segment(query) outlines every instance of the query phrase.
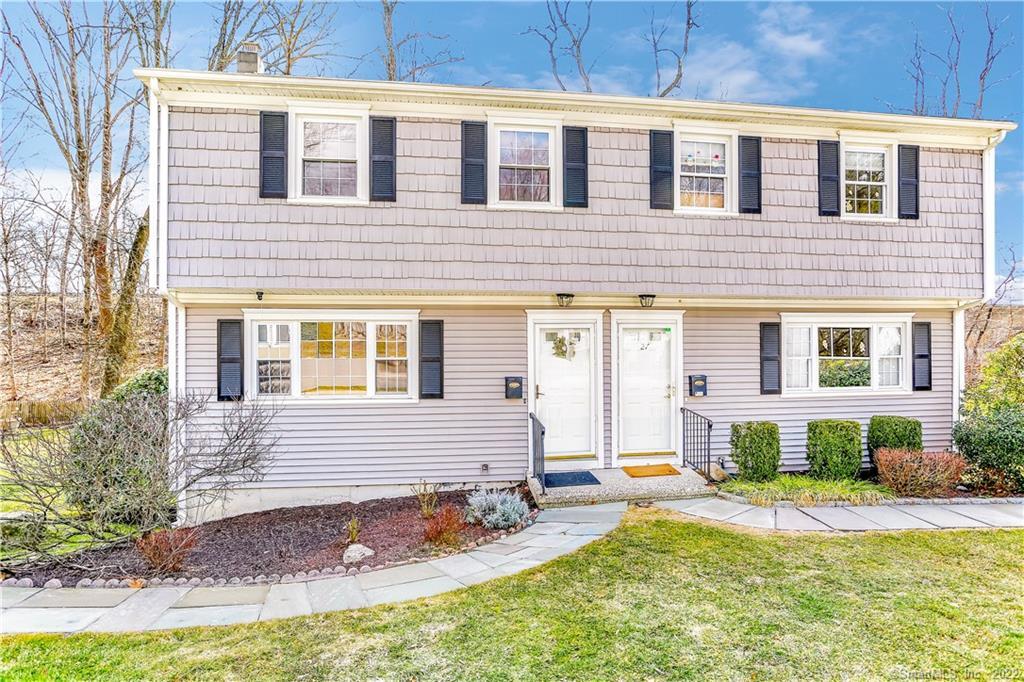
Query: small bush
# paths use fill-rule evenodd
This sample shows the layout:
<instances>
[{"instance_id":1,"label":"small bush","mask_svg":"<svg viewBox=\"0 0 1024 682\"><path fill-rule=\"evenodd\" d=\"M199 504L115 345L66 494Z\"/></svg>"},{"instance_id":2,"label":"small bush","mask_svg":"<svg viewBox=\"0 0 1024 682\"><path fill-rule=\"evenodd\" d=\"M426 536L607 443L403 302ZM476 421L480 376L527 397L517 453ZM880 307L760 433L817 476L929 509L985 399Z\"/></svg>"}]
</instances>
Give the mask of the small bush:
<instances>
[{"instance_id":1,"label":"small bush","mask_svg":"<svg viewBox=\"0 0 1024 682\"><path fill-rule=\"evenodd\" d=\"M411 487L419 502L421 518L426 519L432 518L437 510L438 504L438 498L437 494L438 486L435 484L429 484L423 481L418 484Z\"/></svg>"},{"instance_id":2,"label":"small bush","mask_svg":"<svg viewBox=\"0 0 1024 682\"><path fill-rule=\"evenodd\" d=\"M981 372L980 380L964 392L963 406L966 411L987 413L999 407L1024 405L1024 332L1019 332L986 357Z\"/></svg>"},{"instance_id":3,"label":"small bush","mask_svg":"<svg viewBox=\"0 0 1024 682\"><path fill-rule=\"evenodd\" d=\"M774 479L778 474L781 457L779 426L771 422L741 422L732 424L730 441L731 449L731 458L737 465L740 479L752 481L766 481Z\"/></svg>"},{"instance_id":4,"label":"small bush","mask_svg":"<svg viewBox=\"0 0 1024 682\"><path fill-rule=\"evenodd\" d=\"M809 421L807 425L807 457L809 464L809 475L813 478L824 480L854 479L860 469L861 457L861 425L855 421L825 419Z\"/></svg>"},{"instance_id":5,"label":"small bush","mask_svg":"<svg viewBox=\"0 0 1024 682\"><path fill-rule=\"evenodd\" d=\"M477 490L470 494L467 500L466 520L470 523L479 523L488 529L501 530L511 528L523 522L529 513L529 507L518 492L513 492L493 490Z\"/></svg>"},{"instance_id":6,"label":"small bush","mask_svg":"<svg viewBox=\"0 0 1024 682\"><path fill-rule=\"evenodd\" d=\"M989 469L1001 472L1012 487L1018 491L1024 490L1024 406L999 405L987 412L976 411L966 415L954 425L953 437L958 450L968 462L984 470Z\"/></svg>"},{"instance_id":7,"label":"small bush","mask_svg":"<svg viewBox=\"0 0 1024 682\"><path fill-rule=\"evenodd\" d=\"M426 524L424 534L426 541L438 546L457 546L460 540L459 535L466 526L459 509L451 503L445 503Z\"/></svg>"},{"instance_id":8,"label":"small bush","mask_svg":"<svg viewBox=\"0 0 1024 682\"><path fill-rule=\"evenodd\" d=\"M961 478L961 483L977 495L1003 497L1014 495L1017 489L1004 473L996 469L980 467L969 462Z\"/></svg>"},{"instance_id":9,"label":"small bush","mask_svg":"<svg viewBox=\"0 0 1024 682\"><path fill-rule=\"evenodd\" d=\"M198 540L199 532L196 528L183 528L168 530L156 530L144 535L136 541L136 548L153 571L160 573L174 573L181 570L185 562Z\"/></svg>"},{"instance_id":10,"label":"small bush","mask_svg":"<svg viewBox=\"0 0 1024 682\"><path fill-rule=\"evenodd\" d=\"M168 373L166 368L158 368L144 371L125 381L114 388L107 398L116 401L123 401L130 396L141 395L166 396L168 392Z\"/></svg>"},{"instance_id":11,"label":"small bush","mask_svg":"<svg viewBox=\"0 0 1024 682\"><path fill-rule=\"evenodd\" d=\"M966 462L961 456L950 452L923 452L919 450L884 448L880 448L875 453L879 482L899 495L907 497L939 497L948 495L950 490L957 484L965 470Z\"/></svg>"},{"instance_id":12,"label":"small bush","mask_svg":"<svg viewBox=\"0 0 1024 682\"><path fill-rule=\"evenodd\" d=\"M869 424L867 441L869 453L874 461L874 453L881 448L886 448L904 450L922 450L922 426L919 420L899 416L881 415L876 415L871 417Z\"/></svg>"},{"instance_id":13,"label":"small bush","mask_svg":"<svg viewBox=\"0 0 1024 682\"><path fill-rule=\"evenodd\" d=\"M361 524L358 518L352 517L346 526L347 538L349 544L353 544L357 543L361 529Z\"/></svg>"}]
</instances>

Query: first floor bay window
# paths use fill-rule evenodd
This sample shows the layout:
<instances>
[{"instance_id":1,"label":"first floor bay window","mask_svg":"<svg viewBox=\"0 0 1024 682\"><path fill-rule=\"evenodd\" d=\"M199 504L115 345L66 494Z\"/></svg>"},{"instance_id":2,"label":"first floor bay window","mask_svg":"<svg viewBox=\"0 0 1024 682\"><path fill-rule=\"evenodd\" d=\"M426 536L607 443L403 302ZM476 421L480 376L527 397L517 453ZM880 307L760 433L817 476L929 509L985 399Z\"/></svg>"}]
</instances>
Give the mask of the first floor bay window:
<instances>
[{"instance_id":1,"label":"first floor bay window","mask_svg":"<svg viewBox=\"0 0 1024 682\"><path fill-rule=\"evenodd\" d=\"M254 352L256 382L254 388L256 395L300 397L313 400L326 397L345 399L412 399L416 397L415 350L418 339L418 324L416 314L397 311L391 313L394 317L380 317L337 311L321 311L315 315L301 312L274 311L272 320L252 319L250 331ZM267 311L252 311L254 318L256 313L267 315Z\"/></svg>"},{"instance_id":2,"label":"first floor bay window","mask_svg":"<svg viewBox=\"0 0 1024 682\"><path fill-rule=\"evenodd\" d=\"M909 389L910 381L907 358L910 315L848 315L783 314L784 392L831 392Z\"/></svg>"}]
</instances>

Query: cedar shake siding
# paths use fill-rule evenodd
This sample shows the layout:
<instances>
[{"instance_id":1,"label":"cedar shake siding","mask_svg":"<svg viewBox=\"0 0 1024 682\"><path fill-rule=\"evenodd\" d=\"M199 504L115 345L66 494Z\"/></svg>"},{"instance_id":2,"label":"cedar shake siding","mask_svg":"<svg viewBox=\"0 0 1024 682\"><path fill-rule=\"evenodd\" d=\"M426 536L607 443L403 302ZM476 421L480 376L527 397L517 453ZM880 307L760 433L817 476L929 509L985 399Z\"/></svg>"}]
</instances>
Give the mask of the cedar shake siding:
<instances>
[{"instance_id":1,"label":"cedar shake siding","mask_svg":"<svg viewBox=\"0 0 1024 682\"><path fill-rule=\"evenodd\" d=\"M444 398L409 404L317 405L314 400L288 402L276 418L281 440L271 473L256 488L407 484L425 480L433 482L497 482L523 479L528 464L527 407L523 401L503 398L503 377L527 375L527 317L524 309L504 308L424 308L419 318L444 321ZM708 374L709 394L706 398L684 398L684 405L714 420L711 456L728 458L730 425L733 421L770 420L781 425L783 468L796 471L805 468L806 421L821 418L856 419L865 425L874 414L898 414L922 420L925 448L935 450L949 448L952 417L952 312L921 311L913 319L932 323L933 390L892 395L814 396L761 395L759 381L759 323L780 320L775 310L691 309L683 315L683 374ZM243 316L239 308L188 308L185 339L187 389L214 394L216 390L216 320ZM603 368L605 466L611 466L611 314L604 313ZM481 474L481 464L489 464L489 474ZM214 403L214 409L224 409L224 403Z\"/></svg>"},{"instance_id":2,"label":"cedar shake siding","mask_svg":"<svg viewBox=\"0 0 1024 682\"><path fill-rule=\"evenodd\" d=\"M682 296L936 298L976 299L982 295L982 151L920 148L920 219L872 222L818 216L817 142L766 137L762 140L761 213L719 217L685 216L650 208L648 130L592 127L588 130L589 207L552 211L502 210L461 203L460 121L402 117L397 120L396 201L357 206L319 206L259 197L259 111L172 108L169 115L168 288L352 291L490 292L550 293L568 288L576 293L650 293Z\"/></svg>"}]
</instances>

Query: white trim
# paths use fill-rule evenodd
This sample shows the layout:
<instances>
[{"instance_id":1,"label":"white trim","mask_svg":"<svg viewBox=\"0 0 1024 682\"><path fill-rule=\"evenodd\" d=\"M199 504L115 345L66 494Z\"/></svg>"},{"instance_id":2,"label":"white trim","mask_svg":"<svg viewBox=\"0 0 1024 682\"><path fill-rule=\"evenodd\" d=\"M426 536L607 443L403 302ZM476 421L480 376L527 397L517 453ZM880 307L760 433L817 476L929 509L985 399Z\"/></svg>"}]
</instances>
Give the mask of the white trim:
<instances>
[{"instance_id":1,"label":"white trim","mask_svg":"<svg viewBox=\"0 0 1024 682\"><path fill-rule=\"evenodd\" d=\"M245 394L247 399L266 399L282 405L349 405L372 404L415 404L419 402L419 310L352 310L330 309L247 309L242 310L244 321L245 371L250 380L245 383ZM367 323L367 394L363 396L315 396L301 394L301 342L300 323L309 320L324 321L358 321ZM287 395L259 395L257 389L256 325L262 323L289 324L290 333L291 393ZM376 351L375 337L377 324L407 324L408 394L377 398L375 369Z\"/></svg>"},{"instance_id":2,"label":"white trim","mask_svg":"<svg viewBox=\"0 0 1024 682\"><path fill-rule=\"evenodd\" d=\"M177 307L175 303L168 299L166 303L167 327L167 358L168 380L168 397L172 400L177 397L177 343L178 339L177 328Z\"/></svg>"},{"instance_id":3,"label":"white trim","mask_svg":"<svg viewBox=\"0 0 1024 682\"><path fill-rule=\"evenodd\" d=\"M369 205L369 110L365 107L294 106L290 105L288 111L289 136L288 145L288 203L330 205ZM302 124L306 122L335 122L356 124L356 163L357 169L356 196L307 196L302 193L302 151L304 146Z\"/></svg>"},{"instance_id":4,"label":"white trim","mask_svg":"<svg viewBox=\"0 0 1024 682\"><path fill-rule=\"evenodd\" d=\"M1005 135L1004 131L995 138L991 145L985 149L982 156L983 174L983 206L982 210L983 228L983 300L988 301L995 296L996 284L995 280L996 276L995 252L996 232L995 200L996 188L996 153L995 148Z\"/></svg>"},{"instance_id":5,"label":"white trim","mask_svg":"<svg viewBox=\"0 0 1024 682\"><path fill-rule=\"evenodd\" d=\"M841 136L840 145L840 167L839 171L840 179L840 215L842 220L858 222L897 222L896 204L898 203L897 182L895 170L895 161L897 145L896 141L884 140L865 141L861 139L848 139ZM846 151L857 152L883 153L884 157L885 189L882 214L869 214L847 213L845 206L846 168Z\"/></svg>"},{"instance_id":6,"label":"white trim","mask_svg":"<svg viewBox=\"0 0 1024 682\"><path fill-rule=\"evenodd\" d=\"M620 466L619 425L620 418L619 406L618 366L619 362L619 331L626 326L664 324L672 325L675 329L673 341L673 387L674 391L672 409L671 441L676 452L673 462L682 465L679 408L683 406L685 398L684 384L683 311L630 309L628 310L611 310L611 328L610 332L611 354L611 423L612 467ZM667 461L664 457L649 459L628 457L629 464L641 464Z\"/></svg>"},{"instance_id":7,"label":"white trim","mask_svg":"<svg viewBox=\"0 0 1024 682\"><path fill-rule=\"evenodd\" d=\"M545 471L600 469L605 467L604 436L604 378L603 355L603 310L557 309L527 309L528 353L527 382L527 413L535 413L536 343L537 326L552 324L581 325L589 326L593 335L593 424L594 443L596 456L593 460L567 461L549 460L545 462ZM529 459L528 468L532 476L533 458L529 419L527 419L527 435L529 446Z\"/></svg>"},{"instance_id":8,"label":"white trim","mask_svg":"<svg viewBox=\"0 0 1024 682\"><path fill-rule=\"evenodd\" d=\"M738 215L738 133L735 129L725 130L676 121L673 131L673 201L674 213L682 215L704 215L733 217ZM683 207L680 202L681 144L684 139L687 141L725 143L726 168L725 185L725 208Z\"/></svg>"},{"instance_id":9,"label":"white trim","mask_svg":"<svg viewBox=\"0 0 1024 682\"><path fill-rule=\"evenodd\" d=\"M566 123L648 128L666 128L676 119L709 120L738 125L744 134L785 137L795 134L807 139L836 139L837 131L855 126L859 135L875 132L898 135L904 143L977 149L983 149L995 132L1016 129L1012 122L944 118L721 102L515 89L321 78L163 69L135 69L137 79L157 78L167 86L163 89L168 103L184 106L255 109L287 106L288 101L315 99L332 102L368 101L375 112L434 116L445 113L461 118L491 109L512 112L546 110L549 118L564 112Z\"/></svg>"},{"instance_id":10,"label":"white trim","mask_svg":"<svg viewBox=\"0 0 1024 682\"><path fill-rule=\"evenodd\" d=\"M159 286L159 264L158 237L161 227L158 215L158 165L159 161L158 140L158 127L159 105L157 100L156 89L158 82L156 78L150 78L148 85L148 149L149 159L147 171L147 200L149 221L148 250L148 279L150 288L155 289Z\"/></svg>"},{"instance_id":11,"label":"white trim","mask_svg":"<svg viewBox=\"0 0 1024 682\"><path fill-rule=\"evenodd\" d=\"M177 353L178 381L178 392L183 395L188 391L187 372L187 308L183 306L175 306L179 310L177 329L178 334Z\"/></svg>"},{"instance_id":12,"label":"white trim","mask_svg":"<svg viewBox=\"0 0 1024 682\"><path fill-rule=\"evenodd\" d=\"M449 293L426 293L411 291L313 291L302 293L291 290L280 292L265 290L264 303L276 306L303 306L349 308L396 306L486 306L527 308L556 307L555 297L549 293L516 293L512 294L453 291ZM854 309L887 310L949 310L974 302L979 299L927 298L836 298L705 297L700 298L658 294L653 309L706 308L793 310L821 309L832 310ZM254 290L196 289L175 289L167 294L180 303L192 306L247 307L257 302ZM639 307L636 294L600 294L576 294L573 307L586 308Z\"/></svg>"},{"instance_id":13,"label":"white trim","mask_svg":"<svg viewBox=\"0 0 1024 682\"><path fill-rule=\"evenodd\" d=\"M966 353L965 342L965 310L961 308L953 311L952 316L953 367L952 378L952 418L954 423L959 420L962 392L965 386L965 357ZM933 337L932 346L933 350L935 346ZM932 381L934 387L934 375Z\"/></svg>"},{"instance_id":14,"label":"white trim","mask_svg":"<svg viewBox=\"0 0 1024 682\"><path fill-rule=\"evenodd\" d=\"M487 205L488 209L561 211L563 207L562 192L562 123L558 120L526 117L520 118L497 117L487 116ZM549 200L545 202L501 201L499 197L500 137L501 131L546 132L549 136Z\"/></svg>"},{"instance_id":15,"label":"white trim","mask_svg":"<svg viewBox=\"0 0 1024 682\"><path fill-rule=\"evenodd\" d=\"M166 293L168 284L168 194L169 160L169 106L165 103L159 106L159 142L158 195L158 223L159 227L158 254L159 260L158 289L159 293Z\"/></svg>"},{"instance_id":16,"label":"white trim","mask_svg":"<svg viewBox=\"0 0 1024 682\"><path fill-rule=\"evenodd\" d=\"M847 314L830 312L826 313L780 313L781 324L780 335L780 381L782 397L832 396L836 397L861 396L906 395L913 391L912 370L912 321L915 313L853 313ZM871 382L869 387L823 388L818 386L817 328L826 327L870 326L869 359ZM879 327L900 325L901 331L901 381L899 386L880 386L878 377L880 357L877 353L877 331ZM810 345L808 387L790 388L786 383L788 358L786 350L787 331L791 327L808 327Z\"/></svg>"}]
</instances>

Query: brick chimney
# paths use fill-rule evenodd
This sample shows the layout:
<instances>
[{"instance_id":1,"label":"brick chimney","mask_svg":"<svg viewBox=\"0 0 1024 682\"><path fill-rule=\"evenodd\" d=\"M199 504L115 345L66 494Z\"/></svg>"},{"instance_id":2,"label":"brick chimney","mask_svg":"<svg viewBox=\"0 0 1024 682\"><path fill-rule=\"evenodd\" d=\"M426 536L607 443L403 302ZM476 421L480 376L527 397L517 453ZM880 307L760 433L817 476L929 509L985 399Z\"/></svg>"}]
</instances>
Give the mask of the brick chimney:
<instances>
[{"instance_id":1,"label":"brick chimney","mask_svg":"<svg viewBox=\"0 0 1024 682\"><path fill-rule=\"evenodd\" d=\"M260 47L259 43L253 42L244 42L240 47L236 60L236 69L238 73L255 74L259 74L264 73L264 67L260 53Z\"/></svg>"}]
</instances>

